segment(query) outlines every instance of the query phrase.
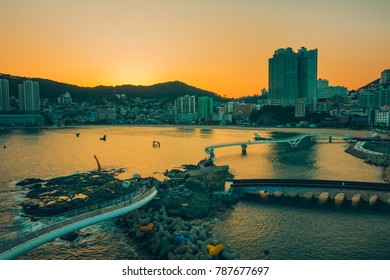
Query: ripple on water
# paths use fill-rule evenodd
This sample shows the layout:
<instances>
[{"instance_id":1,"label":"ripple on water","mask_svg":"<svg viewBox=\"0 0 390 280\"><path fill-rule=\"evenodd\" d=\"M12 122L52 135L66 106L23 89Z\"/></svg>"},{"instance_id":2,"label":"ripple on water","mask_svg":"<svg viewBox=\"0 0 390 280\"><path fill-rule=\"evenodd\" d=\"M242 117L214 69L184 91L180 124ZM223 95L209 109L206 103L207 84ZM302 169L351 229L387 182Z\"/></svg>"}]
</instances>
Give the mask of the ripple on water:
<instances>
[{"instance_id":1,"label":"ripple on water","mask_svg":"<svg viewBox=\"0 0 390 280\"><path fill-rule=\"evenodd\" d=\"M240 252L242 259L350 259L390 259L390 238L387 234L390 230L389 213L373 212L366 212L362 210L342 209L329 209L317 207L306 208L283 205L262 204L254 201L242 201L214 227L214 231L222 237L233 250ZM269 250L269 255L264 254L264 250Z\"/></svg>"}]
</instances>

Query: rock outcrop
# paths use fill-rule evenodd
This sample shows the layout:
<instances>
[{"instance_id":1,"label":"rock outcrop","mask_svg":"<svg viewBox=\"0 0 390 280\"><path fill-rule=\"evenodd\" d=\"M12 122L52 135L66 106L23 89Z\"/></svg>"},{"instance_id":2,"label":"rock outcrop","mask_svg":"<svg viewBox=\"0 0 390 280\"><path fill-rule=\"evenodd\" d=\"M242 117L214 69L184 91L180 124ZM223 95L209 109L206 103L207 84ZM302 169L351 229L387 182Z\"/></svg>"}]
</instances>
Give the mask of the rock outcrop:
<instances>
[{"instance_id":1,"label":"rock outcrop","mask_svg":"<svg viewBox=\"0 0 390 280\"><path fill-rule=\"evenodd\" d=\"M168 214L191 219L207 217L212 209L237 202L237 200L224 193L225 184L225 180L232 177L228 170L228 166L209 166L201 168L193 169L184 171L176 170L167 171L166 173L170 178L170 180L165 181L158 190L160 199L156 202L160 206L165 206Z\"/></svg>"},{"instance_id":2,"label":"rock outcrop","mask_svg":"<svg viewBox=\"0 0 390 280\"><path fill-rule=\"evenodd\" d=\"M122 185L122 181L116 178L118 170L113 170L109 172L100 172L94 171L76 174L44 180L40 179L28 179L16 184L28 190L25 201L22 204L23 209L26 214L34 216L51 216L63 213L70 210L87 206L95 205L99 203L117 198L131 193L145 185L156 184L160 184L155 178L135 179L129 179L129 186L125 188Z\"/></svg>"}]
</instances>

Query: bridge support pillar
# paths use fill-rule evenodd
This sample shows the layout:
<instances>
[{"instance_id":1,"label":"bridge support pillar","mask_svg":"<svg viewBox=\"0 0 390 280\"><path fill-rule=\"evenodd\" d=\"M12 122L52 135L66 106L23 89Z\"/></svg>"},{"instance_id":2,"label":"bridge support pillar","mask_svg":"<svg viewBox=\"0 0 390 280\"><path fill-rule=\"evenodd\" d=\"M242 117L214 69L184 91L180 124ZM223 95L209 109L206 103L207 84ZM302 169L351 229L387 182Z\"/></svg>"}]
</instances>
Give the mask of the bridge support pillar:
<instances>
[{"instance_id":1,"label":"bridge support pillar","mask_svg":"<svg viewBox=\"0 0 390 280\"><path fill-rule=\"evenodd\" d=\"M332 143L332 136L329 136L329 143Z\"/></svg>"},{"instance_id":2,"label":"bridge support pillar","mask_svg":"<svg viewBox=\"0 0 390 280\"><path fill-rule=\"evenodd\" d=\"M246 155L247 153L246 148L247 150L247 145L246 144L242 144L241 146L242 150L242 155Z\"/></svg>"}]
</instances>

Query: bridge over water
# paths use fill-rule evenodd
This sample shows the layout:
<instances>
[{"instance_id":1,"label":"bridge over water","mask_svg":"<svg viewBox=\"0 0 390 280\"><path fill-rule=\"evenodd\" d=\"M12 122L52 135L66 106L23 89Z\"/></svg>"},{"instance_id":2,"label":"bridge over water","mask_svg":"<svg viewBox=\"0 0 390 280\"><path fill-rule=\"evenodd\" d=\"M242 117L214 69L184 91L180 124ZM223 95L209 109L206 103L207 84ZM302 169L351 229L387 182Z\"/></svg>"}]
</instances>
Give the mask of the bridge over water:
<instances>
[{"instance_id":1,"label":"bridge over water","mask_svg":"<svg viewBox=\"0 0 390 280\"><path fill-rule=\"evenodd\" d=\"M283 143L287 143L291 145L291 147L296 148L303 139L308 138L313 142L320 139L326 139L331 142L335 139L349 140L353 138L348 135L331 134L319 133L314 134L301 134L294 136L286 138L280 139L269 139L249 141L228 143L224 143L212 145L205 148L205 152L210 159L215 159L215 155L214 151L217 149L226 147L241 146L242 154L246 154L246 150L249 145L270 144Z\"/></svg>"},{"instance_id":2,"label":"bridge over water","mask_svg":"<svg viewBox=\"0 0 390 280\"><path fill-rule=\"evenodd\" d=\"M32 249L42 245L57 238L77 230L100 222L120 216L137 209L149 203L157 194L157 191L154 187L146 191L141 190L126 196L94 205L88 206L70 211L63 214L46 219L41 220L42 224L32 228L26 233L11 240L0 240L0 259L12 259Z\"/></svg>"},{"instance_id":3,"label":"bridge over water","mask_svg":"<svg viewBox=\"0 0 390 280\"><path fill-rule=\"evenodd\" d=\"M325 180L303 179L240 179L238 180L233 180L230 186L231 191L252 195L256 195L262 197L263 194L277 197L314 199L319 199L322 195L326 194L327 200L337 200L338 197L343 199L343 201L352 201L360 202L365 201L372 205L374 204L385 203L390 206L390 183L384 183L365 182L349 181Z\"/></svg>"}]
</instances>

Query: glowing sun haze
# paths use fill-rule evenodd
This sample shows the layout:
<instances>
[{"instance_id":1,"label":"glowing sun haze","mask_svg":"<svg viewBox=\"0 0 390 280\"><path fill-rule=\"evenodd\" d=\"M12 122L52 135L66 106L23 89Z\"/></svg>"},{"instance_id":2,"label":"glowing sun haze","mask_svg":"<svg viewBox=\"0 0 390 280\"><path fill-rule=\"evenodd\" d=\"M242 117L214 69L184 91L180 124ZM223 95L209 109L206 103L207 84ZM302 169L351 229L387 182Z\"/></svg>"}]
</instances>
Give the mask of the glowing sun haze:
<instances>
[{"instance_id":1,"label":"glowing sun haze","mask_svg":"<svg viewBox=\"0 0 390 280\"><path fill-rule=\"evenodd\" d=\"M146 1L112 0L0 0L1 15L0 73L32 77L40 77L83 86L134 84L145 85L175 80L231 97L259 93L262 87L268 87L268 60L278 48L292 47L295 51L302 46L308 49L318 48L318 77L329 79L331 85L343 85L351 89L358 88L379 77L382 70L390 68L390 1L386 0L323 0L302 0L298 1L280 0L150 0Z\"/></svg>"}]
</instances>

